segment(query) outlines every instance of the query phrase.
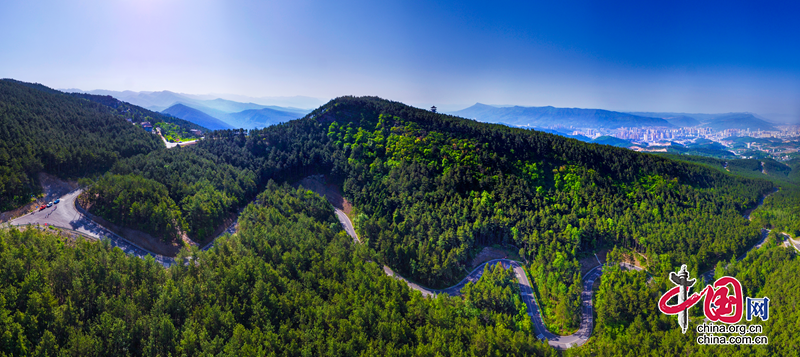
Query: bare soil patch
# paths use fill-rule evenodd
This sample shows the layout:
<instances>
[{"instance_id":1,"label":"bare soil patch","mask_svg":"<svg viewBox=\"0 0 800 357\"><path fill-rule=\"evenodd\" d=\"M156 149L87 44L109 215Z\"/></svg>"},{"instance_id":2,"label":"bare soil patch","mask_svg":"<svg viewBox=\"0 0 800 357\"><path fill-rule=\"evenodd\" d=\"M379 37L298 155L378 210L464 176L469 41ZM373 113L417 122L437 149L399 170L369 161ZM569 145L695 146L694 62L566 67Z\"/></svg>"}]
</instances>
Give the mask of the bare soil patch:
<instances>
[{"instance_id":1,"label":"bare soil patch","mask_svg":"<svg viewBox=\"0 0 800 357\"><path fill-rule=\"evenodd\" d=\"M301 180L296 184L312 191L327 199L333 206L343 211L352 221L353 217L353 205L343 197L340 189L335 185L326 183L327 181L325 175L312 175Z\"/></svg>"},{"instance_id":2,"label":"bare soil patch","mask_svg":"<svg viewBox=\"0 0 800 357\"><path fill-rule=\"evenodd\" d=\"M470 271L485 262L496 259L508 259L522 261L522 260L518 253L518 249L513 246L508 246L494 245L485 247L474 257L471 263Z\"/></svg>"},{"instance_id":3,"label":"bare soil patch","mask_svg":"<svg viewBox=\"0 0 800 357\"><path fill-rule=\"evenodd\" d=\"M598 258L601 264L606 264L607 260L607 255L610 250L608 249L602 249L593 255L587 256L580 260L582 276L595 267L599 265ZM647 259L639 253L632 252L630 253L623 253L621 257L621 263L627 263L643 269Z\"/></svg>"},{"instance_id":4,"label":"bare soil patch","mask_svg":"<svg viewBox=\"0 0 800 357\"><path fill-rule=\"evenodd\" d=\"M645 269L644 268L644 266L643 257L641 256L637 253L624 253L626 254L622 254L621 263L626 263L631 264L639 268Z\"/></svg>"},{"instance_id":5,"label":"bare soil patch","mask_svg":"<svg viewBox=\"0 0 800 357\"><path fill-rule=\"evenodd\" d=\"M16 209L0 213L0 223L6 222L35 210L39 206L47 203L75 190L79 187L76 181L64 181L55 176L42 172L36 176L42 188L45 197L38 198L34 201Z\"/></svg>"},{"instance_id":6,"label":"bare soil patch","mask_svg":"<svg viewBox=\"0 0 800 357\"><path fill-rule=\"evenodd\" d=\"M599 263L598 260L600 253L598 253L596 258L595 254L588 255L580 259L579 261L581 268L581 276L585 276L591 270L600 265L600 261ZM603 251L603 257L604 259L606 251ZM602 262L606 261L603 259Z\"/></svg>"}]
</instances>

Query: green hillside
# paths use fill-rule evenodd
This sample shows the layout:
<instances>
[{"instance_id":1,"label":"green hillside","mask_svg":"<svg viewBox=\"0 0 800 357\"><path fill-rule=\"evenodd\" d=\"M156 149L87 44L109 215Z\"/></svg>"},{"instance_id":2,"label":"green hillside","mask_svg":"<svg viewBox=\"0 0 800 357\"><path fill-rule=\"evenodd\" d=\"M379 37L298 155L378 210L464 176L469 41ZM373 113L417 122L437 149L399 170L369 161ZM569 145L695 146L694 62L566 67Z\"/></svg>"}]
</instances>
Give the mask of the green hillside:
<instances>
[{"instance_id":1,"label":"green hillside","mask_svg":"<svg viewBox=\"0 0 800 357\"><path fill-rule=\"evenodd\" d=\"M148 121L154 124L158 122L173 124L178 126L185 130L196 129L208 132L208 128L183 119L153 111L125 102L118 100L111 96L107 95L103 96L84 93L70 93L71 96L85 99L94 102L102 104L113 109L115 114L126 119L130 118L134 122L139 122Z\"/></svg>"},{"instance_id":2,"label":"green hillside","mask_svg":"<svg viewBox=\"0 0 800 357\"><path fill-rule=\"evenodd\" d=\"M340 97L317 109L302 119L250 132L235 130L213 131L196 145L118 159L108 173L89 188L97 213L124 226L168 232L160 237L173 240L181 230L200 240L240 207L251 201L239 218L239 233L219 239L208 252L183 250L178 259L192 255L192 262L163 269L152 260L127 256L107 245L83 243L36 231L0 230L0 297L0 322L7 333L0 337L4 350L12 354L38 353L164 355L236 354L271 355L553 355L557 352L536 340L509 271L486 268L486 277L464 289L464 297L425 299L379 269L383 263L411 279L431 287L448 286L464 276L472 258L484 246L504 243L520 252L549 330L567 334L579 324L581 280L579 259L602 247L614 248L608 259L618 261L622 252L638 252L647 258L647 274L609 268L601 281L596 300L597 324L591 340L583 347L566 351L567 355L613 355L621 349L663 354L697 352L693 339L675 343L675 319L661 314L652 306L667 285L666 273L685 263L693 276L744 253L760 236L760 219L775 226L792 216L776 212L750 222L741 215L778 184L783 193L796 176L795 164L765 163L776 176L750 174L752 161L729 162L730 174L719 159L676 156L683 161L531 131L441 115L373 97ZM777 298L796 295L796 279L785 279L798 266L794 252L770 243L726 271L746 282L748 291ZM356 227L363 244L356 244L342 230L329 204L313 192L288 186L311 174L325 174L353 204ZM776 302L776 317L767 322L772 342L767 353L786 354L791 337L776 334L797 319L794 310ZM764 207L784 208L793 195L768 197Z\"/></svg>"},{"instance_id":3,"label":"green hillside","mask_svg":"<svg viewBox=\"0 0 800 357\"><path fill-rule=\"evenodd\" d=\"M481 308L459 298L425 299L409 290L403 283L386 276L376 263L364 261L370 255L341 229L327 201L306 191L272 184L242 214L239 234L217 240L214 249L205 252L193 251L193 263L164 269L151 258L142 260L107 244L89 243L31 229L26 231L0 230L0 344L4 355L132 356L448 356L556 356L556 351L536 339L524 310L501 312ZM475 289L495 290L494 281L482 282Z\"/></svg>"},{"instance_id":4,"label":"green hillside","mask_svg":"<svg viewBox=\"0 0 800 357\"><path fill-rule=\"evenodd\" d=\"M303 119L250 132L218 131L185 152L232 165L231 174L217 175L202 202L219 202L213 214L199 214L194 221L205 227L217 226L225 215L249 197L225 181L234 182L238 171L250 173L254 187L262 187L268 179L292 182L311 174L324 173L340 186L357 211L355 222L359 233L381 262L427 286L442 287L460 280L474 255L485 245L512 244L528 261L548 323L556 322L555 306L563 304L573 312L565 327L577 326L580 283L578 255L610 244L640 251L647 256L667 262L686 262L695 272L742 252L759 237L759 228L742 218L741 212L755 205L761 195L772 190L774 184L765 180L738 178L718 170L618 148L585 143L545 133L482 123L435 113L372 97L341 97L319 108ZM183 178L163 172L165 160L162 153L121 161L112 172L139 175L167 186L184 219L191 215L187 198L193 194L194 177L212 174L191 161L183 163L170 158L169 168L180 163L181 171L208 173Z\"/></svg>"},{"instance_id":5,"label":"green hillside","mask_svg":"<svg viewBox=\"0 0 800 357\"><path fill-rule=\"evenodd\" d=\"M35 179L35 173L42 171L62 177L76 177L88 174L105 172L119 159L153 151L164 146L157 137L131 125L107 106L81 99L53 90L41 85L25 83L12 80L0 80L0 210L7 210L21 205L29 201L31 195L39 192L40 188Z\"/></svg>"}]
</instances>

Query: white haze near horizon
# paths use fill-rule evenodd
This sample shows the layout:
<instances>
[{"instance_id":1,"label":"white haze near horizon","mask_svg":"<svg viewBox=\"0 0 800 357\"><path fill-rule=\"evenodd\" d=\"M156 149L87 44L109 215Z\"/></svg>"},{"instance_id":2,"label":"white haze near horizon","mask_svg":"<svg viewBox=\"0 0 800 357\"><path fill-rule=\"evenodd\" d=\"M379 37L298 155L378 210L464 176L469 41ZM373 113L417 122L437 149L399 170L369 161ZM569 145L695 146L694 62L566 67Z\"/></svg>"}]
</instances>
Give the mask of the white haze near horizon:
<instances>
[{"instance_id":1,"label":"white haze near horizon","mask_svg":"<svg viewBox=\"0 0 800 357\"><path fill-rule=\"evenodd\" d=\"M199 94L183 93L166 90L156 91L133 91L129 90L113 91L104 89L84 90L76 88L62 88L57 90L65 92L77 92L95 94L109 92L136 94L152 94L162 92L167 92L192 99L199 100L207 100L222 99L242 103L251 103L266 106L274 106L307 110L311 111L335 98L328 99L318 98L300 95L292 96L262 97L255 97L244 95L225 93L215 93ZM476 104L482 104L500 108L505 107L540 107L553 105L490 104L478 102L471 104L404 103L422 109L429 109L433 106L437 107L437 112L451 114L470 107ZM800 119L794 120L791 116L775 113L766 114L747 112L742 112L753 114L758 118L779 125L800 125ZM670 110L661 111L647 110L617 110L606 108L583 108L571 106L566 106L562 108L599 109L625 113L647 112L656 113L672 113L690 116L697 114L724 114L736 112L678 112Z\"/></svg>"},{"instance_id":2,"label":"white haze near horizon","mask_svg":"<svg viewBox=\"0 0 800 357\"><path fill-rule=\"evenodd\" d=\"M774 121L800 123L800 69L799 22L794 18L800 9L788 2L773 6L759 3L748 6L702 2L632 2L623 6L593 1L560 2L398 1L343 0L334 2L315 0L283 2L247 0L135 0L70 2L43 0L39 1L0 1L0 77L40 83L53 88L100 88L119 91L169 90L178 93L229 93L253 98L303 95L323 99L346 95L371 95L424 108L435 105L445 111L461 109L477 102L537 106L592 108L629 112L670 112L703 113L751 112Z\"/></svg>"}]
</instances>

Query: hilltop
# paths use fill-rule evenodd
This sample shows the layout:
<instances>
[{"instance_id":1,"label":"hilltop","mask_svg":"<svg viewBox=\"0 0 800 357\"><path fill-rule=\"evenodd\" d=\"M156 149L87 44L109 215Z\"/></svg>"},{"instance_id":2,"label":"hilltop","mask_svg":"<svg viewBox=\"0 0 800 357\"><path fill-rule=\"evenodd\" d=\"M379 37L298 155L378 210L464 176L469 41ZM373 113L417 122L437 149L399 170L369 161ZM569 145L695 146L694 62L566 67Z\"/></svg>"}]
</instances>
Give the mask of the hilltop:
<instances>
[{"instance_id":1,"label":"hilltop","mask_svg":"<svg viewBox=\"0 0 800 357\"><path fill-rule=\"evenodd\" d=\"M0 159L0 210L14 208L30 201L31 195L39 194L40 188L34 177L40 170L63 178L77 177L105 172L119 159L155 151L163 146L159 138L129 123L112 108L98 103L69 95L41 85L6 79L0 81Z\"/></svg>"}]
</instances>

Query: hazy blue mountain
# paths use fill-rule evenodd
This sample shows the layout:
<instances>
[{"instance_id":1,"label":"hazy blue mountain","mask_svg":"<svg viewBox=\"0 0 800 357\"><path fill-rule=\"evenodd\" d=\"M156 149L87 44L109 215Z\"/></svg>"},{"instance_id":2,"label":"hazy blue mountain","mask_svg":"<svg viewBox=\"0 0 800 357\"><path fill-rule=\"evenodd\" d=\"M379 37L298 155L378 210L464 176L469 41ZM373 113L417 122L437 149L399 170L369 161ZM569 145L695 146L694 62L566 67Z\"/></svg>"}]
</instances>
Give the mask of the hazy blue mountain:
<instances>
[{"instance_id":1,"label":"hazy blue mountain","mask_svg":"<svg viewBox=\"0 0 800 357\"><path fill-rule=\"evenodd\" d=\"M543 107L523 107L519 106L507 107L498 107L478 103L470 107L450 114L462 117L469 118L484 122L496 123L501 122L519 126L548 127L557 124L567 127L572 126L579 128L609 128L654 126L673 127L670 123L663 119L650 117L640 116L624 113L598 109L564 108L556 108L551 106Z\"/></svg>"},{"instance_id":2,"label":"hazy blue mountain","mask_svg":"<svg viewBox=\"0 0 800 357\"><path fill-rule=\"evenodd\" d=\"M180 94L169 91L163 91L151 92L145 91L141 92L125 91L94 90L85 93L100 95L109 95L120 100L155 111L162 111L177 103L189 103L194 101L194 100Z\"/></svg>"},{"instance_id":3,"label":"hazy blue mountain","mask_svg":"<svg viewBox=\"0 0 800 357\"><path fill-rule=\"evenodd\" d=\"M295 112L304 115L310 112L311 110L302 109L291 107L286 107L271 105L263 105L250 102L246 103L228 100L220 98L217 98L212 100L201 100L188 103L190 104L197 104L206 108L228 113L236 113L248 110L256 110L268 108L285 112Z\"/></svg>"},{"instance_id":4,"label":"hazy blue mountain","mask_svg":"<svg viewBox=\"0 0 800 357\"><path fill-rule=\"evenodd\" d=\"M178 103L189 104L193 107L198 105L230 113L251 109L259 109L275 106L277 110L290 111L300 111L311 112L303 108L316 108L328 101L322 99L303 96L275 97L253 97L229 94L207 94L199 95L195 94L177 93L169 91L141 91L143 92L100 90L85 91L75 88L61 90L67 92L76 92L103 95L110 95L120 100L143 107L160 111Z\"/></svg>"},{"instance_id":5,"label":"hazy blue mountain","mask_svg":"<svg viewBox=\"0 0 800 357\"><path fill-rule=\"evenodd\" d=\"M229 112L209 107L202 105L197 102L177 102L176 104L182 104L186 106L197 110L217 119L224 122L228 123L230 119L229 116L232 112Z\"/></svg>"},{"instance_id":6,"label":"hazy blue mountain","mask_svg":"<svg viewBox=\"0 0 800 357\"><path fill-rule=\"evenodd\" d=\"M304 96L261 97L255 97L231 94L208 94L204 95L182 94L187 97L196 100L210 100L220 98L232 101L244 103L252 103L267 106L278 106L284 108L302 108L299 110L304 110L309 109L309 111L326 103L328 101L323 99Z\"/></svg>"},{"instance_id":7,"label":"hazy blue mountain","mask_svg":"<svg viewBox=\"0 0 800 357\"><path fill-rule=\"evenodd\" d=\"M689 116L683 115L668 117L663 118L672 124L678 127L693 127L702 124L697 119Z\"/></svg>"},{"instance_id":8,"label":"hazy blue mountain","mask_svg":"<svg viewBox=\"0 0 800 357\"><path fill-rule=\"evenodd\" d=\"M225 99L218 98L211 100L205 100L197 101L196 103L205 107L213 109L224 112L231 113L240 112L245 110L258 109L262 109L267 107L265 106L253 103L245 103L227 100Z\"/></svg>"},{"instance_id":9,"label":"hazy blue mountain","mask_svg":"<svg viewBox=\"0 0 800 357\"><path fill-rule=\"evenodd\" d=\"M236 113L229 114L227 122L237 128L260 128L296 119L303 117L306 113L289 112L270 108L264 108L262 109L254 109L246 110Z\"/></svg>"},{"instance_id":10,"label":"hazy blue mountain","mask_svg":"<svg viewBox=\"0 0 800 357\"><path fill-rule=\"evenodd\" d=\"M716 116L722 115L720 114L714 114L692 113L665 112L627 112L630 114L655 118L666 118L689 117L695 119L701 123L710 121Z\"/></svg>"},{"instance_id":11,"label":"hazy blue mountain","mask_svg":"<svg viewBox=\"0 0 800 357\"><path fill-rule=\"evenodd\" d=\"M703 126L711 127L713 130L720 131L727 129L749 129L752 131L758 130L773 131L778 130L770 123L755 117L752 113L731 113L730 114L726 114L716 117L709 122L703 124Z\"/></svg>"},{"instance_id":12,"label":"hazy blue mountain","mask_svg":"<svg viewBox=\"0 0 800 357\"><path fill-rule=\"evenodd\" d=\"M87 91L73 88L65 91L101 95L109 95L115 98L153 111L162 112L178 104L198 110L220 121L228 123L233 127L240 128L234 124L248 114L243 114L233 118L229 114L237 113L248 110L272 109L276 111L297 114L296 118L302 117L312 110L302 109L292 106L278 106L273 104L289 103L300 104L315 103L314 108L325 103L320 99L300 96L290 97L266 97L258 98L232 95L198 95L172 92L168 91L141 91L143 92L99 90ZM264 113L263 116L281 119L282 115L275 113ZM241 98L251 101L243 102L222 98L223 96L230 98ZM256 120L268 120L269 118L255 119Z\"/></svg>"},{"instance_id":13,"label":"hazy blue mountain","mask_svg":"<svg viewBox=\"0 0 800 357\"><path fill-rule=\"evenodd\" d=\"M738 129L763 130L772 131L777 130L770 122L752 113L734 113L712 114L689 113L657 112L633 112L630 114L659 118L663 118L678 126L691 126L710 127L718 132L727 129ZM677 122L673 122L673 118L678 118L686 121L682 124L689 124L694 122L683 117L695 119L698 123L694 125L682 125Z\"/></svg>"},{"instance_id":14,"label":"hazy blue mountain","mask_svg":"<svg viewBox=\"0 0 800 357\"><path fill-rule=\"evenodd\" d=\"M198 110L182 104L176 104L162 111L162 113L171 115L194 123L205 127L212 130L227 129L233 128L233 126L228 124L227 123Z\"/></svg>"}]
</instances>

